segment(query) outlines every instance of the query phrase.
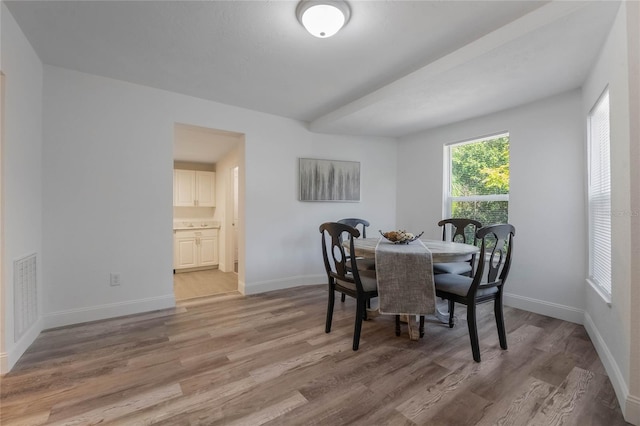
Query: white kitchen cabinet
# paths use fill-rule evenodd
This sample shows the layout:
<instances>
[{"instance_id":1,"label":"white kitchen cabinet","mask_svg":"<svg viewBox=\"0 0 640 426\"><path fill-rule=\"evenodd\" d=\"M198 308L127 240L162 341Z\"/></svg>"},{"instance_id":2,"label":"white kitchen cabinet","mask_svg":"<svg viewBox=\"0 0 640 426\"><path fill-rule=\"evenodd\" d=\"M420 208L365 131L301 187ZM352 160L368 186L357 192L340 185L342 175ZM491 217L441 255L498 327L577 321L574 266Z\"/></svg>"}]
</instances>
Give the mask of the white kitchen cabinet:
<instances>
[{"instance_id":1,"label":"white kitchen cabinet","mask_svg":"<svg viewBox=\"0 0 640 426\"><path fill-rule=\"evenodd\" d=\"M218 234L217 229L213 231L203 232L199 240L199 244L200 266L210 266L219 264L218 255Z\"/></svg>"},{"instance_id":2,"label":"white kitchen cabinet","mask_svg":"<svg viewBox=\"0 0 640 426\"><path fill-rule=\"evenodd\" d=\"M199 207L215 207L215 172L196 171L196 205Z\"/></svg>"},{"instance_id":3,"label":"white kitchen cabinet","mask_svg":"<svg viewBox=\"0 0 640 426\"><path fill-rule=\"evenodd\" d=\"M200 230L178 230L174 231L174 269L197 268L211 266L219 265L218 245L218 229L202 229Z\"/></svg>"},{"instance_id":4,"label":"white kitchen cabinet","mask_svg":"<svg viewBox=\"0 0 640 426\"><path fill-rule=\"evenodd\" d=\"M196 267L198 266L198 251L197 240L194 232L188 231L176 231L174 239L174 269L180 269Z\"/></svg>"},{"instance_id":5,"label":"white kitchen cabinet","mask_svg":"<svg viewBox=\"0 0 640 426\"><path fill-rule=\"evenodd\" d=\"M215 207L215 172L177 169L174 169L174 181L173 186L174 200L173 205L177 207Z\"/></svg>"}]
</instances>

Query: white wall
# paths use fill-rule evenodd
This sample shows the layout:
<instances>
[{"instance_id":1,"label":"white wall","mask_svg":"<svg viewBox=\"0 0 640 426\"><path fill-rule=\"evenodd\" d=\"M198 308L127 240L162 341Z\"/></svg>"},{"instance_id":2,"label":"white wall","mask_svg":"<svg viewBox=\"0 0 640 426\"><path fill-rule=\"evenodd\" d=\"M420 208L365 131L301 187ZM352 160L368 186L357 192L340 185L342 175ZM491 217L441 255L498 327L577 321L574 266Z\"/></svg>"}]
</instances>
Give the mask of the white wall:
<instances>
[{"instance_id":1,"label":"white wall","mask_svg":"<svg viewBox=\"0 0 640 426\"><path fill-rule=\"evenodd\" d=\"M418 231L425 230L425 234L433 238L441 238L441 231L436 224L442 218L443 178L443 145L508 131L510 135L510 187L509 220L516 228L513 265L505 292L505 304L566 320L581 323L584 309L583 293L585 262L584 173L583 130L580 91L573 91L506 111L440 128L404 138L400 143L398 156L402 165L398 180L398 222L404 227Z\"/></svg>"},{"instance_id":2,"label":"white wall","mask_svg":"<svg viewBox=\"0 0 640 426\"><path fill-rule=\"evenodd\" d=\"M13 261L36 252L38 258L37 293L43 295L41 268L45 261L42 249L42 88L43 69L42 64L10 13L2 2L1 26L2 30L1 52L2 60L2 71L5 75L5 104L2 176L4 234L2 242L4 246L2 276L4 288L4 343L5 353L0 353L0 371L4 372L13 365L32 342L41 330L40 320L16 342L14 338L13 303Z\"/></svg>"},{"instance_id":3,"label":"white wall","mask_svg":"<svg viewBox=\"0 0 640 426\"><path fill-rule=\"evenodd\" d=\"M629 386L633 371L637 382L640 372L639 359L635 358L635 365L631 367L631 333L640 333L640 326L631 320L632 297L631 264L639 259L631 257L631 235L638 237L638 230L631 229L632 218L640 213L631 209L632 184L638 189L637 182L631 182L630 169L640 165L631 163L631 143L640 143L630 138L628 53L627 44L627 4L623 3L609 36L583 88L582 114L584 118L605 88L609 86L611 122L610 135L611 139L612 231L612 285L611 304L607 303L590 285L585 285L586 301L585 325L614 385L621 407L628 421L640 424L640 395L629 395ZM636 281L633 285L637 288L640 284Z\"/></svg>"},{"instance_id":4,"label":"white wall","mask_svg":"<svg viewBox=\"0 0 640 426\"><path fill-rule=\"evenodd\" d=\"M376 229L393 226L395 221L396 152L395 141L380 138L310 134L302 124L291 122L290 126L264 127L269 132L259 135L254 132L246 132L246 215L246 251L247 281L247 293L269 290L283 284L282 277L288 275L287 285L303 282L315 283L324 282L326 278L321 258L320 234L317 227L323 222L348 217L366 217L371 223L371 228ZM361 203L298 202L298 161L299 157L361 161ZM257 136L264 140L257 141Z\"/></svg>"},{"instance_id":5,"label":"white wall","mask_svg":"<svg viewBox=\"0 0 640 426\"><path fill-rule=\"evenodd\" d=\"M46 297L45 322L47 327L173 305L172 280L172 167L173 126L176 122L245 133L245 243L242 247L246 269L240 279L245 293L253 293L289 286L324 282L318 227L321 222L348 216L365 216L377 227L391 226L395 221L395 143L391 139L313 135L299 122L172 93L45 65L44 114L44 251L47 256L44 272ZM301 156L362 161L362 203L302 203L297 200L297 160ZM122 274L122 287L112 287L108 285L110 271Z\"/></svg>"}]
</instances>

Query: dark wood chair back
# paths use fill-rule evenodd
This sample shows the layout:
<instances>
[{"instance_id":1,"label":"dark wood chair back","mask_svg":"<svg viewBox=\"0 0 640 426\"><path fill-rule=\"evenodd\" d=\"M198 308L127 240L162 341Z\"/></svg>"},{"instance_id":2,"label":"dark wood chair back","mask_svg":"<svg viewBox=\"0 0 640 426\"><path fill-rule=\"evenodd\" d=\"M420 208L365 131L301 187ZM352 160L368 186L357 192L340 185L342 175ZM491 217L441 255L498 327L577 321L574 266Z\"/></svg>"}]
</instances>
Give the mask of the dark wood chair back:
<instances>
[{"instance_id":1,"label":"dark wood chair back","mask_svg":"<svg viewBox=\"0 0 640 426\"><path fill-rule=\"evenodd\" d=\"M515 234L515 229L513 225L507 224L497 224L483 227L477 231L476 237L480 244L479 260L467 298L471 299L475 299L479 289L484 290L493 287L498 287L499 293L502 293L502 289L507 279L510 270L513 247L513 238ZM486 282L482 282L485 271L487 267Z\"/></svg>"},{"instance_id":2,"label":"dark wood chair back","mask_svg":"<svg viewBox=\"0 0 640 426\"><path fill-rule=\"evenodd\" d=\"M442 237L443 241L447 241L447 225L450 225L451 233L450 241L471 244L475 245L476 241L475 239L476 231L482 227L482 223L474 219L464 218L448 218L450 219L445 219L438 222L438 226L443 227L443 235Z\"/></svg>"},{"instance_id":3,"label":"dark wood chair back","mask_svg":"<svg viewBox=\"0 0 640 426\"><path fill-rule=\"evenodd\" d=\"M443 241L450 241L463 243L477 245L476 234L477 230L482 226L480 222L473 219L465 218L450 218L439 221L438 225L442 227L443 231L442 236ZM454 273L469 276L472 274L475 262L476 256L472 255L468 262L459 262L443 264L434 264L434 274L449 273ZM450 235L447 239L448 230Z\"/></svg>"},{"instance_id":4,"label":"dark wood chair back","mask_svg":"<svg viewBox=\"0 0 640 426\"><path fill-rule=\"evenodd\" d=\"M357 267L357 260L355 256L349 256L343 244L345 236L349 241L349 246L348 253L355 252L353 239L359 237L360 233L356 228L349 225L337 222L329 222L321 224L319 229L322 235L322 248L325 267L329 281L338 280L338 286L340 281L354 284L359 293L363 291Z\"/></svg>"},{"instance_id":5,"label":"dark wood chair back","mask_svg":"<svg viewBox=\"0 0 640 426\"><path fill-rule=\"evenodd\" d=\"M362 238L366 238L366 228L371 225L370 224L367 220L358 218L345 218L337 221L337 223L345 224L357 229L358 229L358 226L361 226L360 235L361 233Z\"/></svg>"}]
</instances>

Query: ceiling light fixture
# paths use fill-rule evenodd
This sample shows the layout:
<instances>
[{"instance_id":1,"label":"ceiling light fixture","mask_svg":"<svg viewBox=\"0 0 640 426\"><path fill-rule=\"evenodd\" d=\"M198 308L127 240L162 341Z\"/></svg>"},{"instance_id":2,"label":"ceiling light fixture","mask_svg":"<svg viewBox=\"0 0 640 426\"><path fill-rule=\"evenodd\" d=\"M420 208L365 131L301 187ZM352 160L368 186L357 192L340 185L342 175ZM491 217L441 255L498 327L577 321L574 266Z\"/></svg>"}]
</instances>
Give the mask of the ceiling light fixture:
<instances>
[{"instance_id":1,"label":"ceiling light fixture","mask_svg":"<svg viewBox=\"0 0 640 426\"><path fill-rule=\"evenodd\" d=\"M296 16L303 26L314 36L320 38L327 38L332 36L338 32L348 21L350 17L350 9L348 4L343 0L301 0L296 9Z\"/></svg>"}]
</instances>

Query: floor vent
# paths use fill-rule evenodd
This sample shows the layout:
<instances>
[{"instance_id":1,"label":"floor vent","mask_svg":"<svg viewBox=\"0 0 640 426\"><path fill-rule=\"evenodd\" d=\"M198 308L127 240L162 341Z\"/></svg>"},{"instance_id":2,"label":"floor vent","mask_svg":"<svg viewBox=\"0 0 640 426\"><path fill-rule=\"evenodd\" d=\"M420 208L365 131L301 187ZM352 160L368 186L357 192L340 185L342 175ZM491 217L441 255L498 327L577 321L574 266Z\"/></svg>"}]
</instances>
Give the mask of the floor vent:
<instances>
[{"instance_id":1,"label":"floor vent","mask_svg":"<svg viewBox=\"0 0 640 426\"><path fill-rule=\"evenodd\" d=\"M14 261L14 341L18 341L27 330L36 322L38 313L36 271L37 267L36 254L33 254Z\"/></svg>"}]
</instances>

